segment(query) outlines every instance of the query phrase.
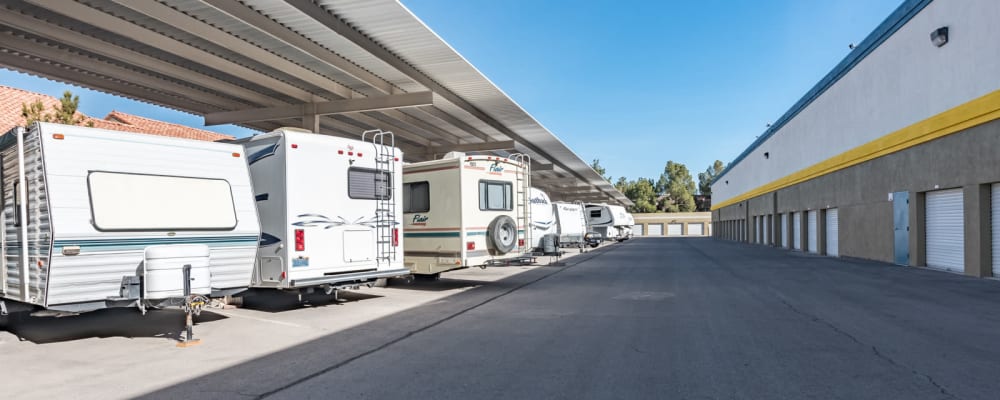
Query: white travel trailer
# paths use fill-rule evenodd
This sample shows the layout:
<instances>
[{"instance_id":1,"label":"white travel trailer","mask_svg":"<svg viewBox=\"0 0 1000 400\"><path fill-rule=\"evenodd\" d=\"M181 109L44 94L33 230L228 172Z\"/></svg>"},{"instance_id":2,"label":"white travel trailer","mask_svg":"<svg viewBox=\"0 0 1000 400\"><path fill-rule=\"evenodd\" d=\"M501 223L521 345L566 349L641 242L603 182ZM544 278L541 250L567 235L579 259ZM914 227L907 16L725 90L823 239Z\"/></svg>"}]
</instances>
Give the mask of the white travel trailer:
<instances>
[{"instance_id":1,"label":"white travel trailer","mask_svg":"<svg viewBox=\"0 0 1000 400\"><path fill-rule=\"evenodd\" d=\"M619 241L627 240L631 234L631 228L634 223L630 215L622 206L603 204L590 204L586 205L586 209L588 216L588 224L591 229L601 234L606 241L614 240Z\"/></svg>"},{"instance_id":2,"label":"white travel trailer","mask_svg":"<svg viewBox=\"0 0 1000 400\"><path fill-rule=\"evenodd\" d=\"M583 247L585 244L585 236L587 232L587 220L583 204L579 202L574 203L560 202L553 202L552 207L556 222L556 229L559 236L559 243L561 247Z\"/></svg>"},{"instance_id":3,"label":"white travel trailer","mask_svg":"<svg viewBox=\"0 0 1000 400\"><path fill-rule=\"evenodd\" d=\"M404 232L406 243L404 258L405 265L415 275L433 275L450 270L478 266L534 263L534 258L530 256L530 241L524 230L530 223L528 201L530 184L529 159L521 154L509 157L470 155L452 151L439 160L408 164L403 168Z\"/></svg>"},{"instance_id":4,"label":"white travel trailer","mask_svg":"<svg viewBox=\"0 0 1000 400\"><path fill-rule=\"evenodd\" d=\"M554 235L550 245L555 246L558 239L558 228L552 204L548 195L543 191L532 186L529 190L530 216L530 232L528 236L530 240L532 251L545 253L545 244L543 239L548 235Z\"/></svg>"},{"instance_id":5,"label":"white travel trailer","mask_svg":"<svg viewBox=\"0 0 1000 400\"><path fill-rule=\"evenodd\" d=\"M322 135L292 128L282 129L240 140L246 150L262 227L262 236L252 287L292 290L321 288L329 294L341 288L373 284L377 279L409 275L409 271L403 266L401 228L401 196L402 152L394 146L392 133L377 131L365 132L359 140Z\"/></svg>"},{"instance_id":6,"label":"white travel trailer","mask_svg":"<svg viewBox=\"0 0 1000 400\"><path fill-rule=\"evenodd\" d=\"M2 162L2 232L0 266L0 311L46 309L38 314L77 313L112 307L153 307L180 306L195 313L206 302L205 296L223 296L245 290L251 280L260 231L244 150L238 145L199 141L38 122L27 129L17 128L0 137L0 158Z\"/></svg>"}]
</instances>

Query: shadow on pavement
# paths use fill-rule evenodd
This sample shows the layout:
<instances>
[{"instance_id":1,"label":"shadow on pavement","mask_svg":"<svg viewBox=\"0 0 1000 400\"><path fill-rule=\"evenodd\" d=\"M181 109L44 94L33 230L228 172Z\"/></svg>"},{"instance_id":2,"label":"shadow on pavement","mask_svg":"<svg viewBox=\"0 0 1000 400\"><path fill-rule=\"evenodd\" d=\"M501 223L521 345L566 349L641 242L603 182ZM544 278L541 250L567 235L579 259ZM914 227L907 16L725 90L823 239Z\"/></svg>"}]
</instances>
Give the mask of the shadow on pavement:
<instances>
[{"instance_id":1,"label":"shadow on pavement","mask_svg":"<svg viewBox=\"0 0 1000 400\"><path fill-rule=\"evenodd\" d=\"M346 304L381 297L381 296L368 293L344 290L338 291L337 296L327 295L321 291L311 294L299 296L295 293L284 292L277 290L265 290L252 291L249 295L243 297L243 308L275 313L302 308L312 308Z\"/></svg>"},{"instance_id":2,"label":"shadow on pavement","mask_svg":"<svg viewBox=\"0 0 1000 400\"><path fill-rule=\"evenodd\" d=\"M26 313L19 313L8 316L0 323L0 330L7 331L17 336L19 340L41 344L71 341L90 338L108 338L113 337L136 338L163 338L169 340L178 340L184 329L185 313L178 309L149 310L145 315L133 308L113 308L90 312L75 316L63 317L32 317ZM205 309L195 320L196 325L228 318Z\"/></svg>"}]
</instances>

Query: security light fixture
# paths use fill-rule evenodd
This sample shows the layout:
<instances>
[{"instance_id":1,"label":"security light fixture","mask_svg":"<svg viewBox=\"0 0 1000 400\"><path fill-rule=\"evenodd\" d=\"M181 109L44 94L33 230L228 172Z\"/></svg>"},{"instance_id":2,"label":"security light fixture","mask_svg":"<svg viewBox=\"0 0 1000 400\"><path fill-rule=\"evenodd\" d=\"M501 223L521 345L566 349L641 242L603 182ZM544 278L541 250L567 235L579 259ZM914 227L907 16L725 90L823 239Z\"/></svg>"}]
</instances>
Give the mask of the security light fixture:
<instances>
[{"instance_id":1,"label":"security light fixture","mask_svg":"<svg viewBox=\"0 0 1000 400\"><path fill-rule=\"evenodd\" d=\"M948 43L949 37L949 28L947 26L936 29L930 35L931 40L934 45L938 47L941 47Z\"/></svg>"},{"instance_id":2,"label":"security light fixture","mask_svg":"<svg viewBox=\"0 0 1000 400\"><path fill-rule=\"evenodd\" d=\"M765 159L769 159L769 152L765 152L764 155Z\"/></svg>"}]
</instances>

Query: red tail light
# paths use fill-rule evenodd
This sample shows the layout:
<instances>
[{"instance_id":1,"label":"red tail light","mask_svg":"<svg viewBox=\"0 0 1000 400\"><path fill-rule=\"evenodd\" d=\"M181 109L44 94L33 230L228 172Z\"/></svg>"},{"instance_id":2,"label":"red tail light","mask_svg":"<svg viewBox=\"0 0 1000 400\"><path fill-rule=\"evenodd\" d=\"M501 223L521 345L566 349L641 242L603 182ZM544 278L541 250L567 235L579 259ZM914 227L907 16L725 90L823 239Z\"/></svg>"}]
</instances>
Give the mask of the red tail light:
<instances>
[{"instance_id":1,"label":"red tail light","mask_svg":"<svg viewBox=\"0 0 1000 400\"><path fill-rule=\"evenodd\" d=\"M466 246L467 248L467 250L475 250L475 242L467 242Z\"/></svg>"},{"instance_id":2,"label":"red tail light","mask_svg":"<svg viewBox=\"0 0 1000 400\"><path fill-rule=\"evenodd\" d=\"M392 246L394 247L398 247L399 243L399 229L397 228L393 228L392 235Z\"/></svg>"},{"instance_id":3,"label":"red tail light","mask_svg":"<svg viewBox=\"0 0 1000 400\"><path fill-rule=\"evenodd\" d=\"M295 241L295 251L305 251L305 238L303 229L297 229L294 231Z\"/></svg>"},{"instance_id":4,"label":"red tail light","mask_svg":"<svg viewBox=\"0 0 1000 400\"><path fill-rule=\"evenodd\" d=\"M523 239L518 239L518 246L520 247L524 247L525 243L525 240Z\"/></svg>"}]
</instances>

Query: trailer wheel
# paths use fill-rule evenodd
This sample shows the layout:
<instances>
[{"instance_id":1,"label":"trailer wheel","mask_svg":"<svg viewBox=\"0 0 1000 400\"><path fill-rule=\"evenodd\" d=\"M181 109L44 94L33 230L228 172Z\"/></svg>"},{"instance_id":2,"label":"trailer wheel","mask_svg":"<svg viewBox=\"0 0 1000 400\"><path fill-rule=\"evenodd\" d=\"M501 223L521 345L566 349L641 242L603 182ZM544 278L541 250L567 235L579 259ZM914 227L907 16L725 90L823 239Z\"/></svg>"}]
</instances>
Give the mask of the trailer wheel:
<instances>
[{"instance_id":1,"label":"trailer wheel","mask_svg":"<svg viewBox=\"0 0 1000 400\"><path fill-rule=\"evenodd\" d=\"M500 215L489 224L487 233L488 241L496 252L500 254L505 254L513 250L516 246L518 233L515 221L510 217L506 215Z\"/></svg>"}]
</instances>

